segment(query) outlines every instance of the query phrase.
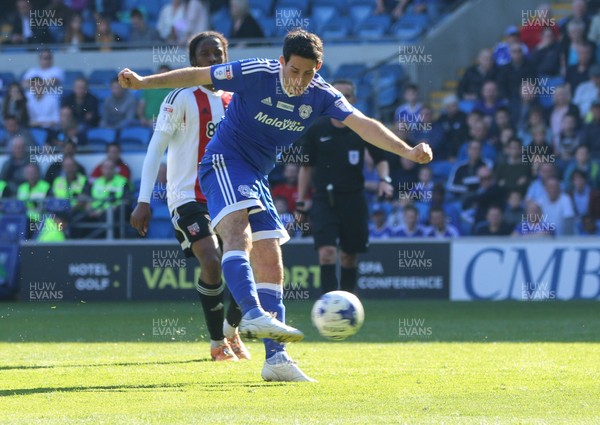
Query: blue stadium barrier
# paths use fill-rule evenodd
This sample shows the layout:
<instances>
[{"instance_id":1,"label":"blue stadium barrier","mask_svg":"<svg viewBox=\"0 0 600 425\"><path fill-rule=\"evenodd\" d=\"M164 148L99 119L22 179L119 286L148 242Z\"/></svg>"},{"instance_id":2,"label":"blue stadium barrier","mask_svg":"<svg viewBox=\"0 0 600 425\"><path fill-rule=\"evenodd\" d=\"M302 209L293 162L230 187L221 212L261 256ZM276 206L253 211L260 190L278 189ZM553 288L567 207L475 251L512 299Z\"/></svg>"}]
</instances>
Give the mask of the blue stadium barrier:
<instances>
[{"instance_id":1,"label":"blue stadium barrier","mask_svg":"<svg viewBox=\"0 0 600 425\"><path fill-rule=\"evenodd\" d=\"M89 144L98 144L105 145L112 142L116 141L117 133L115 129L107 128L94 128L87 130L86 135Z\"/></svg>"}]
</instances>

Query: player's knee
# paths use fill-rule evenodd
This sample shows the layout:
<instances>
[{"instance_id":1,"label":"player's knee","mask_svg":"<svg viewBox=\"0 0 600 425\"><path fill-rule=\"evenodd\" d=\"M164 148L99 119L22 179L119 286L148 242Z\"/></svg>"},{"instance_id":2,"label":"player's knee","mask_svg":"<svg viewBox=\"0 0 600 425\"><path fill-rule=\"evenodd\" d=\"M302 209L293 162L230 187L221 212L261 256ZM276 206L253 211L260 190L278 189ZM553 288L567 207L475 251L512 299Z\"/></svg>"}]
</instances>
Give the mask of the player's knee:
<instances>
[{"instance_id":1,"label":"player's knee","mask_svg":"<svg viewBox=\"0 0 600 425\"><path fill-rule=\"evenodd\" d=\"M353 268L357 267L357 255L355 254L349 254L342 252L340 256L340 261L341 267L348 268Z\"/></svg>"},{"instance_id":2,"label":"player's knee","mask_svg":"<svg viewBox=\"0 0 600 425\"><path fill-rule=\"evenodd\" d=\"M332 246L324 246L319 248L319 260L321 265L335 264L336 262L337 251L336 247Z\"/></svg>"}]
</instances>

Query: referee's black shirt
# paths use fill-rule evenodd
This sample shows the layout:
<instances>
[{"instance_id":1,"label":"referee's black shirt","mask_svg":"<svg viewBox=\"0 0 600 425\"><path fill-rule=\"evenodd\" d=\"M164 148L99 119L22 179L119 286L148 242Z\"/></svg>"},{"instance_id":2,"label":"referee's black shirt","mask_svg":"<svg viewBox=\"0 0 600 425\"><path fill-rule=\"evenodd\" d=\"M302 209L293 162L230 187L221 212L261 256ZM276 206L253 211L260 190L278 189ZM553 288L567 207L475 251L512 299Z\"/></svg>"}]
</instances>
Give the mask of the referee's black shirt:
<instances>
[{"instance_id":1,"label":"referee's black shirt","mask_svg":"<svg viewBox=\"0 0 600 425\"><path fill-rule=\"evenodd\" d=\"M387 159L384 151L366 142L348 127L338 128L333 125L329 117L323 117L315 122L299 142L302 146L305 161L302 165L312 166L312 181L317 193L325 193L327 185L332 184L334 192L354 192L364 189L363 165L364 161L364 150L366 146L375 164Z\"/></svg>"}]
</instances>

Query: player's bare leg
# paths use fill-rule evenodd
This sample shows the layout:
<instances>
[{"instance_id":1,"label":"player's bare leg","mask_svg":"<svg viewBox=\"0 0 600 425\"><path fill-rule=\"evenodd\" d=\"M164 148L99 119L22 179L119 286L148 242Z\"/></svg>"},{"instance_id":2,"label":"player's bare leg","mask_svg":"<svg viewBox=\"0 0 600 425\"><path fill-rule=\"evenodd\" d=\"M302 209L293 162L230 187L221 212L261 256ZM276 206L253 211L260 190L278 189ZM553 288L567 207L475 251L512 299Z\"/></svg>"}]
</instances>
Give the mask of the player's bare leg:
<instances>
[{"instance_id":1,"label":"player's bare leg","mask_svg":"<svg viewBox=\"0 0 600 425\"><path fill-rule=\"evenodd\" d=\"M354 293L356 286L357 279L357 275L358 255L346 253L342 251L340 255L341 274L340 279L340 289L347 292Z\"/></svg>"},{"instance_id":2,"label":"player's bare leg","mask_svg":"<svg viewBox=\"0 0 600 425\"><path fill-rule=\"evenodd\" d=\"M337 250L336 246L328 245L326 246L322 246L318 249L321 280L321 289L323 294L329 292L334 291L338 289L338 280L336 274Z\"/></svg>"},{"instance_id":3,"label":"player's bare leg","mask_svg":"<svg viewBox=\"0 0 600 425\"><path fill-rule=\"evenodd\" d=\"M285 307L283 303L283 262L278 239L271 238L254 241L250 257L256 281L257 290L260 302L264 309L285 324ZM284 343L280 343L271 339L264 339L266 358L261 375L265 381L317 382L301 371L288 354Z\"/></svg>"},{"instance_id":4,"label":"player's bare leg","mask_svg":"<svg viewBox=\"0 0 600 425\"><path fill-rule=\"evenodd\" d=\"M299 341L303 339L303 334L298 330L288 326L264 311L260 304L250 260L249 254L252 247L251 234L247 211L244 209L231 212L222 218L217 224L215 229L223 241L223 248L222 267L224 276L235 299L242 310L243 316L240 326L240 334L255 338L271 338L280 342L286 342Z\"/></svg>"},{"instance_id":5,"label":"player's bare leg","mask_svg":"<svg viewBox=\"0 0 600 425\"><path fill-rule=\"evenodd\" d=\"M211 341L211 358L216 361L237 361L238 358L223 333L224 311L224 304L223 293L225 286L221 278L221 255L216 236L208 236L192 243L191 249L201 266L201 273L196 286L203 309L204 315Z\"/></svg>"}]
</instances>

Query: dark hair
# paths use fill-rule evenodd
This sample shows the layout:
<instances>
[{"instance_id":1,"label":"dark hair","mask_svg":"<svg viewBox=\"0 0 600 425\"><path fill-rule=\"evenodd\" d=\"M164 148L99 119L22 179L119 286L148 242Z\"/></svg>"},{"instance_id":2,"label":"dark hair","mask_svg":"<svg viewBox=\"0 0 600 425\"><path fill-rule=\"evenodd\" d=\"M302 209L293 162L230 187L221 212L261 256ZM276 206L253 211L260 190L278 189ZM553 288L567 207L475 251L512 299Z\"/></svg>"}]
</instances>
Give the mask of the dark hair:
<instances>
[{"instance_id":1,"label":"dark hair","mask_svg":"<svg viewBox=\"0 0 600 425\"><path fill-rule=\"evenodd\" d=\"M513 137L506 143L508 144L516 142L517 143L521 146L523 146L523 143L521 139L517 137Z\"/></svg>"},{"instance_id":2,"label":"dark hair","mask_svg":"<svg viewBox=\"0 0 600 425\"><path fill-rule=\"evenodd\" d=\"M495 112L497 114L498 112L502 112L505 113L510 114L509 108L505 106L501 106L497 108Z\"/></svg>"},{"instance_id":3,"label":"dark hair","mask_svg":"<svg viewBox=\"0 0 600 425\"><path fill-rule=\"evenodd\" d=\"M106 145L106 151L108 152L111 147L117 147L121 152L121 147L118 142L111 142Z\"/></svg>"},{"instance_id":4,"label":"dark hair","mask_svg":"<svg viewBox=\"0 0 600 425\"><path fill-rule=\"evenodd\" d=\"M429 211L429 215L430 215L435 212L441 212L444 216L445 214L445 212L442 207L438 206L432 206Z\"/></svg>"},{"instance_id":5,"label":"dark hair","mask_svg":"<svg viewBox=\"0 0 600 425\"><path fill-rule=\"evenodd\" d=\"M573 171L571 176L571 180L573 180L576 175L577 175L584 179L585 180L587 180L587 174L583 171L577 169Z\"/></svg>"},{"instance_id":6,"label":"dark hair","mask_svg":"<svg viewBox=\"0 0 600 425\"><path fill-rule=\"evenodd\" d=\"M405 213L409 211L415 212L418 216L418 211L416 207L410 203L403 208L403 212Z\"/></svg>"},{"instance_id":7,"label":"dark hair","mask_svg":"<svg viewBox=\"0 0 600 425\"><path fill-rule=\"evenodd\" d=\"M130 17L132 18L136 17L141 18L143 19L143 15L139 9L137 8L133 8L130 13Z\"/></svg>"},{"instance_id":8,"label":"dark hair","mask_svg":"<svg viewBox=\"0 0 600 425\"><path fill-rule=\"evenodd\" d=\"M341 85L347 85L351 87L352 95L353 97L355 94L355 85L353 81L348 79L336 79L330 84L333 86L340 84Z\"/></svg>"},{"instance_id":9,"label":"dark hair","mask_svg":"<svg viewBox=\"0 0 600 425\"><path fill-rule=\"evenodd\" d=\"M418 92L419 90L418 85L413 83L409 83L405 86L404 91L405 92L409 90L413 90Z\"/></svg>"},{"instance_id":10,"label":"dark hair","mask_svg":"<svg viewBox=\"0 0 600 425\"><path fill-rule=\"evenodd\" d=\"M224 61L228 63L228 41L222 33L214 31L205 31L197 34L190 40L189 45L189 52L188 50L189 61L192 66L196 66L195 53L198 45L203 41L209 38L214 38L218 39L221 43L223 47L224 51Z\"/></svg>"},{"instance_id":11,"label":"dark hair","mask_svg":"<svg viewBox=\"0 0 600 425\"><path fill-rule=\"evenodd\" d=\"M313 60L318 63L323 62L323 42L317 35L301 29L296 29L289 31L284 40L283 49L283 57L287 63L292 55L296 55L304 58Z\"/></svg>"},{"instance_id":12,"label":"dark hair","mask_svg":"<svg viewBox=\"0 0 600 425\"><path fill-rule=\"evenodd\" d=\"M497 203L492 203L487 209L486 214L492 209L496 209L500 210L501 214L503 211L503 209L501 205Z\"/></svg>"}]
</instances>

